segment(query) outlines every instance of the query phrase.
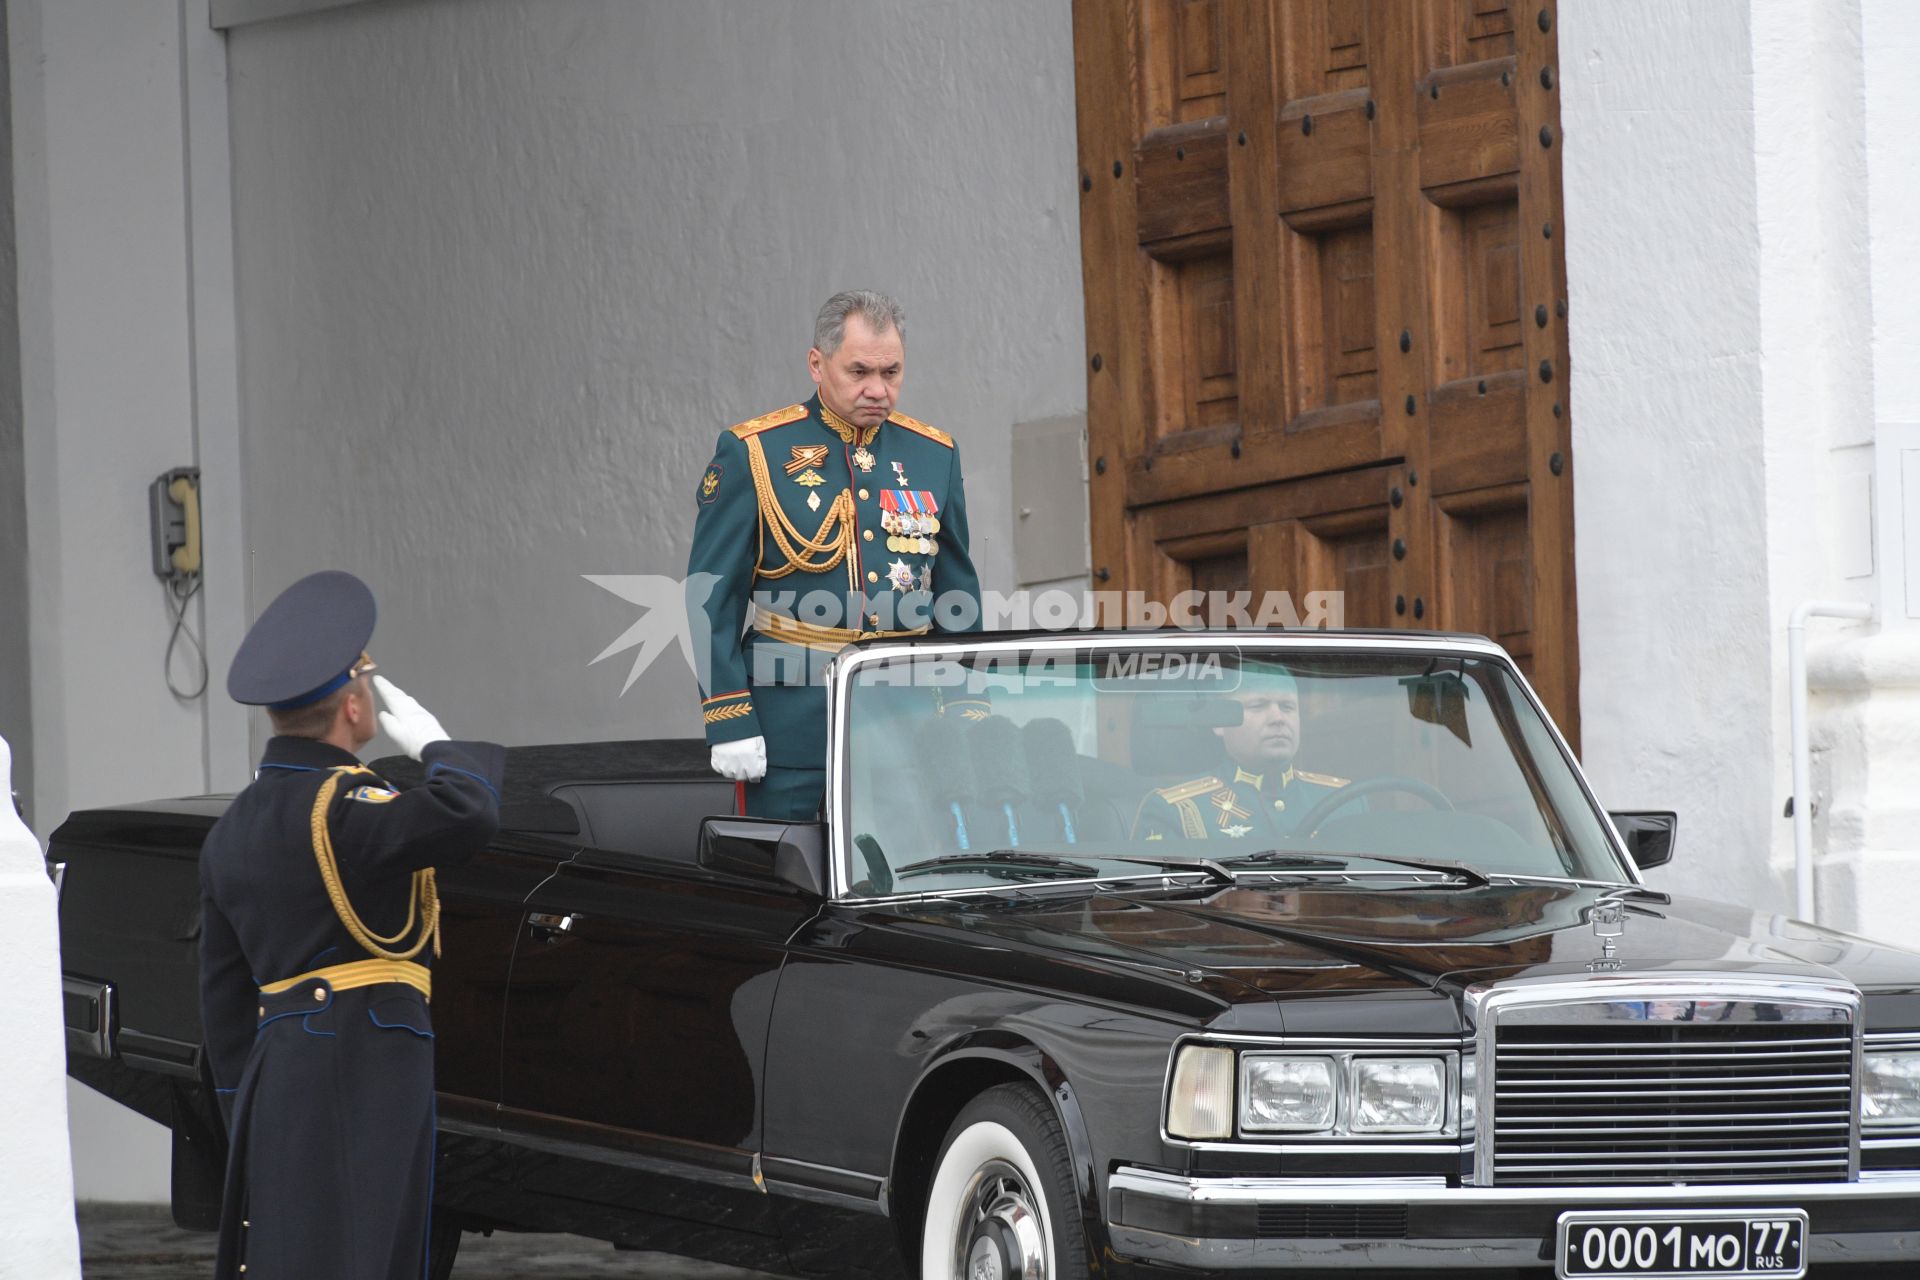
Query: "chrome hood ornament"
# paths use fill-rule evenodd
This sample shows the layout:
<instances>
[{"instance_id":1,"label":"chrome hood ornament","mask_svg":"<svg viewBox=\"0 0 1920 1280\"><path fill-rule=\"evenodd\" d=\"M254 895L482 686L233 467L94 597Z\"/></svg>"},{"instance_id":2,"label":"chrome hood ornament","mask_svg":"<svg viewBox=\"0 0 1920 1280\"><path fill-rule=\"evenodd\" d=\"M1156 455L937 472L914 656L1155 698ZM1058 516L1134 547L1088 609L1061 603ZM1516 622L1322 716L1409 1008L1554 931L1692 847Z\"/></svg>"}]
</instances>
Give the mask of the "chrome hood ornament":
<instances>
[{"instance_id":1,"label":"chrome hood ornament","mask_svg":"<svg viewBox=\"0 0 1920 1280\"><path fill-rule=\"evenodd\" d=\"M1587 918L1601 944L1601 956L1587 964L1588 970L1597 972L1619 970L1625 963L1615 955L1618 938L1623 935L1626 919L1626 905L1618 898L1603 897L1588 908Z\"/></svg>"}]
</instances>

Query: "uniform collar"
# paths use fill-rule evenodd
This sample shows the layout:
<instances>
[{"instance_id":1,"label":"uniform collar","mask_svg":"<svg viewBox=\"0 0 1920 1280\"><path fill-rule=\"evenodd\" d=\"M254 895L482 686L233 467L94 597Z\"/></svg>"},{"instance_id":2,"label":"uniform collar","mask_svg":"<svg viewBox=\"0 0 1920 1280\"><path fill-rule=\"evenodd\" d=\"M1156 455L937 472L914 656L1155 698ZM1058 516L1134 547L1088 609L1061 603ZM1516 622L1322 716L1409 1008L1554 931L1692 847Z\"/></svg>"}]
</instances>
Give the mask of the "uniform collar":
<instances>
[{"instance_id":1,"label":"uniform collar","mask_svg":"<svg viewBox=\"0 0 1920 1280\"><path fill-rule=\"evenodd\" d=\"M1246 783L1254 787L1257 791L1263 789L1265 775L1253 773L1236 766L1234 783ZM1278 788L1283 789L1291 783L1296 775L1293 768L1290 764L1285 771L1278 776Z\"/></svg>"},{"instance_id":2,"label":"uniform collar","mask_svg":"<svg viewBox=\"0 0 1920 1280\"><path fill-rule=\"evenodd\" d=\"M865 428L858 427L837 414L826 405L823 397L817 393L813 398L813 406L821 422L848 444L870 445L877 436L883 423Z\"/></svg>"},{"instance_id":3,"label":"uniform collar","mask_svg":"<svg viewBox=\"0 0 1920 1280\"><path fill-rule=\"evenodd\" d=\"M341 766L355 766L361 763L358 757L334 745L311 739L281 735L271 738L267 744L261 760L261 767L273 766L288 767L296 769L328 769Z\"/></svg>"}]
</instances>

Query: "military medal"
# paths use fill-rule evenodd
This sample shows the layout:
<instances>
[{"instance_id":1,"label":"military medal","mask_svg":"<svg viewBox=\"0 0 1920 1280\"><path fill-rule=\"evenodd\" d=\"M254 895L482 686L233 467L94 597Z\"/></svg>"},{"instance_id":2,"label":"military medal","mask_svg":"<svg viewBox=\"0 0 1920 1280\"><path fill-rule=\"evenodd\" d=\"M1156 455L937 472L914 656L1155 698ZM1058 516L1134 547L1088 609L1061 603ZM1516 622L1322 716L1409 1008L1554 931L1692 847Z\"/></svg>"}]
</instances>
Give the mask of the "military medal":
<instances>
[{"instance_id":1,"label":"military medal","mask_svg":"<svg viewBox=\"0 0 1920 1280\"><path fill-rule=\"evenodd\" d=\"M886 543L889 550L907 554L934 555L938 548L932 537L939 530L939 522L935 516L937 502L931 492L906 489L880 491L881 527L890 535Z\"/></svg>"},{"instance_id":2,"label":"military medal","mask_svg":"<svg viewBox=\"0 0 1920 1280\"><path fill-rule=\"evenodd\" d=\"M1251 817L1251 812L1239 804L1237 794L1229 787L1213 794L1209 801L1220 810L1218 824L1221 831L1230 836L1238 836L1244 834L1252 828L1233 822L1237 818L1242 819Z\"/></svg>"},{"instance_id":3,"label":"military medal","mask_svg":"<svg viewBox=\"0 0 1920 1280\"><path fill-rule=\"evenodd\" d=\"M871 472L877 463L877 458L863 445L855 450L852 455L853 463L864 473Z\"/></svg>"},{"instance_id":4,"label":"military medal","mask_svg":"<svg viewBox=\"0 0 1920 1280\"><path fill-rule=\"evenodd\" d=\"M823 465L828 457L828 445L797 445L792 448L792 459L785 464L785 473L790 475ZM804 476L801 483L806 483ZM816 478L815 483L821 482Z\"/></svg>"},{"instance_id":5,"label":"military medal","mask_svg":"<svg viewBox=\"0 0 1920 1280\"><path fill-rule=\"evenodd\" d=\"M894 589L903 593L911 591L914 585L914 571L904 561L896 560L889 565L887 577L889 583Z\"/></svg>"},{"instance_id":6,"label":"military medal","mask_svg":"<svg viewBox=\"0 0 1920 1280\"><path fill-rule=\"evenodd\" d=\"M891 464L898 482L903 488L910 484L910 482L904 472L904 464L898 460L894 460Z\"/></svg>"}]
</instances>

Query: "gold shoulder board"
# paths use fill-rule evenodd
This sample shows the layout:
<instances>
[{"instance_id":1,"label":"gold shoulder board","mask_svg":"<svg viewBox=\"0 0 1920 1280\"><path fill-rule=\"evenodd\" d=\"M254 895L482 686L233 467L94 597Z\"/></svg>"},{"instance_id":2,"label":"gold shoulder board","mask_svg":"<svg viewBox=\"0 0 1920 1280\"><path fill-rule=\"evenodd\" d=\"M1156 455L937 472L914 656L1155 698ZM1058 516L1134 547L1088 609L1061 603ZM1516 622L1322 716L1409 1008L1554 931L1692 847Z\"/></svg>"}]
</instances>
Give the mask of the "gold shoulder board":
<instances>
[{"instance_id":1,"label":"gold shoulder board","mask_svg":"<svg viewBox=\"0 0 1920 1280\"><path fill-rule=\"evenodd\" d=\"M896 412L889 415L888 421L939 443L949 448L953 448L953 438L946 432L903 414Z\"/></svg>"},{"instance_id":2,"label":"gold shoulder board","mask_svg":"<svg viewBox=\"0 0 1920 1280\"><path fill-rule=\"evenodd\" d=\"M1294 776L1299 780L1319 785L1338 788L1350 785L1349 779L1327 774L1316 773L1296 769Z\"/></svg>"},{"instance_id":3,"label":"gold shoulder board","mask_svg":"<svg viewBox=\"0 0 1920 1280\"><path fill-rule=\"evenodd\" d=\"M1201 795L1220 790L1224 785L1217 777L1207 776L1164 788L1156 789L1156 794L1170 803L1177 804L1182 801L1190 800Z\"/></svg>"},{"instance_id":4,"label":"gold shoulder board","mask_svg":"<svg viewBox=\"0 0 1920 1280\"><path fill-rule=\"evenodd\" d=\"M729 430L739 438L746 439L763 431L801 419L808 414L805 404L793 404L779 410L765 414L734 426Z\"/></svg>"}]
</instances>

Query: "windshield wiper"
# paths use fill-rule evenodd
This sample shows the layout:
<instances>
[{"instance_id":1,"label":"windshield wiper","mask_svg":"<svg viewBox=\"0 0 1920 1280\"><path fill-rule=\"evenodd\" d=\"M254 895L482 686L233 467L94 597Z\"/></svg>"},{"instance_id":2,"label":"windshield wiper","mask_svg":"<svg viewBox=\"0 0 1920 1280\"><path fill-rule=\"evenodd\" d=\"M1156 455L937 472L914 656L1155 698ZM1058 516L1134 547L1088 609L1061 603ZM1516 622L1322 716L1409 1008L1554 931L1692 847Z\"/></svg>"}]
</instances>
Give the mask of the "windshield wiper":
<instances>
[{"instance_id":1,"label":"windshield wiper","mask_svg":"<svg viewBox=\"0 0 1920 1280\"><path fill-rule=\"evenodd\" d=\"M1278 864L1304 867L1315 865L1328 869L1347 866L1355 859L1384 863L1416 870L1444 873L1458 876L1470 886L1481 887L1492 883L1487 875L1465 864L1453 861L1429 860L1377 854L1327 855L1312 856L1296 854L1278 850L1267 850L1222 860L1229 866L1261 864Z\"/></svg>"},{"instance_id":2,"label":"windshield wiper","mask_svg":"<svg viewBox=\"0 0 1920 1280\"><path fill-rule=\"evenodd\" d=\"M1097 873L1096 868L1083 863L1047 854L1011 849L1001 849L975 853L962 853L937 857L908 864L895 870L896 878L972 867L992 872L1024 871L1059 877L1094 877Z\"/></svg>"},{"instance_id":3,"label":"windshield wiper","mask_svg":"<svg viewBox=\"0 0 1920 1280\"><path fill-rule=\"evenodd\" d=\"M1219 859L1222 864L1229 867L1246 865L1279 866L1304 870L1338 870L1346 868L1349 864L1348 859L1271 850Z\"/></svg>"},{"instance_id":4,"label":"windshield wiper","mask_svg":"<svg viewBox=\"0 0 1920 1280\"><path fill-rule=\"evenodd\" d=\"M1143 857L1101 854L1101 859L1105 861L1129 863L1173 871L1199 871L1219 883L1236 884L1238 878L1219 861L1205 858L1168 857L1157 856Z\"/></svg>"}]
</instances>

